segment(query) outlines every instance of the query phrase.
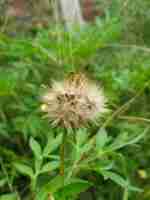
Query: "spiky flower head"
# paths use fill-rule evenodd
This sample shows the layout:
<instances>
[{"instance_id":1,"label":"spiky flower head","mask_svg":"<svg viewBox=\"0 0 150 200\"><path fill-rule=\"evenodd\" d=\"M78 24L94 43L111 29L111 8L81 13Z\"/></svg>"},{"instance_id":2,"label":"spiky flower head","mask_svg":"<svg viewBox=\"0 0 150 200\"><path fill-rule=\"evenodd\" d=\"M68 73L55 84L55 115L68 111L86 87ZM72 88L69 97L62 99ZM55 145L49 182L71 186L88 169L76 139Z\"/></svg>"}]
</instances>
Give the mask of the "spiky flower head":
<instances>
[{"instance_id":1,"label":"spiky flower head","mask_svg":"<svg viewBox=\"0 0 150 200\"><path fill-rule=\"evenodd\" d=\"M86 124L87 122L95 120L96 118L106 111L106 100L101 89L94 83L88 80L86 76L83 74L74 74L70 76L65 80L61 82L53 82L52 87L48 89L48 90L42 99L44 104L42 110L47 113L47 117L52 121L54 125L58 125L58 124L66 128L77 128L81 126Z\"/></svg>"}]
</instances>

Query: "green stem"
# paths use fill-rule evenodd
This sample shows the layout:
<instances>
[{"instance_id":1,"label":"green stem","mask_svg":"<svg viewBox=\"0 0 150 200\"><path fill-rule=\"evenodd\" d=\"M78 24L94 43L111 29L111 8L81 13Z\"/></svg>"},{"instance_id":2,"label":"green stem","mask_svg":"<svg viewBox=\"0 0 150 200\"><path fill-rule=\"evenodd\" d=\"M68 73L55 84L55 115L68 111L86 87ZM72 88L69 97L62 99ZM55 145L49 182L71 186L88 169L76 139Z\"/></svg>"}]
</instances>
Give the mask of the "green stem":
<instances>
[{"instance_id":1,"label":"green stem","mask_svg":"<svg viewBox=\"0 0 150 200\"><path fill-rule=\"evenodd\" d=\"M61 161L60 168L60 174L63 178L63 182L64 182L65 168L65 146L67 134L67 133L66 129L63 134L62 143L60 149L60 157Z\"/></svg>"},{"instance_id":2,"label":"green stem","mask_svg":"<svg viewBox=\"0 0 150 200\"><path fill-rule=\"evenodd\" d=\"M124 192L123 196L123 200L128 200L129 198L129 196L128 189L125 189Z\"/></svg>"},{"instance_id":3,"label":"green stem","mask_svg":"<svg viewBox=\"0 0 150 200\"><path fill-rule=\"evenodd\" d=\"M31 184L31 199L34 200L35 199L36 189L37 178L36 175L33 179L32 177Z\"/></svg>"}]
</instances>

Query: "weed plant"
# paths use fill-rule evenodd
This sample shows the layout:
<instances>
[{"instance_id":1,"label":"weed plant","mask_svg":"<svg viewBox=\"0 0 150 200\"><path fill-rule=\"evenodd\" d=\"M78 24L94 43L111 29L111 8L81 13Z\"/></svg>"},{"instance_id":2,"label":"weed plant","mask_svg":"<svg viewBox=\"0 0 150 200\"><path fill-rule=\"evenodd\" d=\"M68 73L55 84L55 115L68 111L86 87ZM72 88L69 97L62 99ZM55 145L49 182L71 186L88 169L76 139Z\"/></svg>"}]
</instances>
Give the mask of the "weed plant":
<instances>
[{"instance_id":1,"label":"weed plant","mask_svg":"<svg viewBox=\"0 0 150 200\"><path fill-rule=\"evenodd\" d=\"M53 25L48 30L39 29L34 37L30 35L13 37L0 33L0 195L0 200L76 200L88 198L92 200L149 200L150 196L149 187L149 141L150 107L149 103L150 95L150 68L148 28L146 25L148 21L148 2L136 0L135 3L130 1L123 5L118 1L113 1L112 5L104 5L106 16L102 19L98 19L93 25L89 24L81 29L76 27L69 33L60 25ZM107 108L109 112L101 116L100 120L79 127L61 126L52 124L42 111L44 107L42 99L47 87L52 88L54 81L62 81L74 73L83 73L99 87L102 87L107 101ZM139 23L134 23L135 19L139 19ZM61 152L63 145L66 147Z\"/></svg>"}]
</instances>

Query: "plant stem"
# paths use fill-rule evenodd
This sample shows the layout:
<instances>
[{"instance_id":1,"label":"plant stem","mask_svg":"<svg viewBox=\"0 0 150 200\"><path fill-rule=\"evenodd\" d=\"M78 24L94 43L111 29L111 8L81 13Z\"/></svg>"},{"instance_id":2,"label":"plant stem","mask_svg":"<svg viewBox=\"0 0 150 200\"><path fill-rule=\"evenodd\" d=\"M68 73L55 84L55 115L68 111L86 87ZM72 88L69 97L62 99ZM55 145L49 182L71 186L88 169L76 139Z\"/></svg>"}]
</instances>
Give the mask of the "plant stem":
<instances>
[{"instance_id":1,"label":"plant stem","mask_svg":"<svg viewBox=\"0 0 150 200\"><path fill-rule=\"evenodd\" d=\"M63 178L63 182L64 182L65 168L65 144L67 135L67 131L65 130L63 133L62 143L60 149L60 158L61 162L60 167L60 174Z\"/></svg>"},{"instance_id":2,"label":"plant stem","mask_svg":"<svg viewBox=\"0 0 150 200\"><path fill-rule=\"evenodd\" d=\"M35 199L36 189L37 177L35 176L31 181L31 199L34 200Z\"/></svg>"},{"instance_id":3,"label":"plant stem","mask_svg":"<svg viewBox=\"0 0 150 200\"><path fill-rule=\"evenodd\" d=\"M150 119L145 118L141 117L131 116L119 116L119 119L127 120L132 122L139 123L139 122L144 123L150 123Z\"/></svg>"},{"instance_id":4,"label":"plant stem","mask_svg":"<svg viewBox=\"0 0 150 200\"><path fill-rule=\"evenodd\" d=\"M129 189L125 189L124 192L123 196L123 200L128 200L129 195L128 190Z\"/></svg>"}]
</instances>

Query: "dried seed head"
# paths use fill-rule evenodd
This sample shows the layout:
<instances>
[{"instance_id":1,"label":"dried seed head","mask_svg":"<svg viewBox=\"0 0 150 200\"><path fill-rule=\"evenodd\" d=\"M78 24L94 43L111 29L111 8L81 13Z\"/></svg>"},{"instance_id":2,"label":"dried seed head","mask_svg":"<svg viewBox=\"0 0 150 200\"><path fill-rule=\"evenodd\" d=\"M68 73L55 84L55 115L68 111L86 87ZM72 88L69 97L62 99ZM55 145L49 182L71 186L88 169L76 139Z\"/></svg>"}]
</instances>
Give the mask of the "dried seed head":
<instances>
[{"instance_id":1,"label":"dried seed head","mask_svg":"<svg viewBox=\"0 0 150 200\"><path fill-rule=\"evenodd\" d=\"M66 128L76 128L81 126L87 123L87 122L95 120L95 119L107 110L105 107L106 103L106 100L101 90L95 84L88 80L84 74L74 74L64 81L60 82L53 82L52 88L48 89L47 93L42 98L45 106L44 107L43 111L48 113L47 114L48 118L54 123L52 124L58 125L58 124Z\"/></svg>"}]
</instances>

